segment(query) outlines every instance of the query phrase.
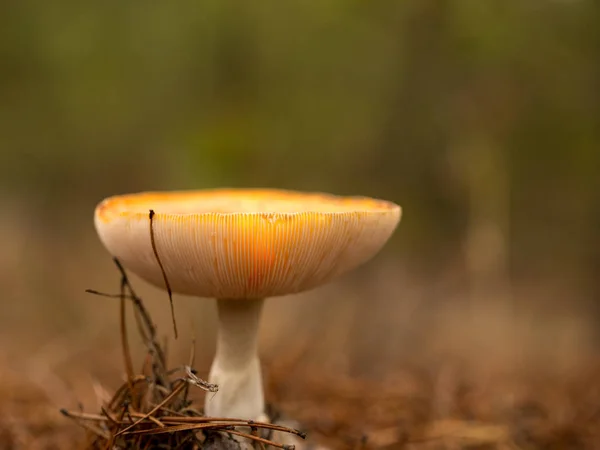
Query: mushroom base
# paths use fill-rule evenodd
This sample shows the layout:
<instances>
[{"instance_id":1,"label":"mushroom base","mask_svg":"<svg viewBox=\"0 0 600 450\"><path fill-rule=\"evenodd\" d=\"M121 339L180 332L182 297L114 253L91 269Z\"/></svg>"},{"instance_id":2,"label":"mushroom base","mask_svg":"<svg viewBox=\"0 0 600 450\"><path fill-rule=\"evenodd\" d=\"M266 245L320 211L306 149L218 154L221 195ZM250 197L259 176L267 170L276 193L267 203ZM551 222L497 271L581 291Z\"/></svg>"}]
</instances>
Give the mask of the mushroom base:
<instances>
[{"instance_id":1,"label":"mushroom base","mask_svg":"<svg viewBox=\"0 0 600 450\"><path fill-rule=\"evenodd\" d=\"M213 395L207 394L205 402L205 414L210 417L220 417L235 418L262 421L266 419L261 368L257 350L258 342L258 331L262 309L264 301L260 299L241 300L225 299L217 299L219 327L215 357L209 375L209 381L219 386L218 392Z\"/></svg>"}]
</instances>

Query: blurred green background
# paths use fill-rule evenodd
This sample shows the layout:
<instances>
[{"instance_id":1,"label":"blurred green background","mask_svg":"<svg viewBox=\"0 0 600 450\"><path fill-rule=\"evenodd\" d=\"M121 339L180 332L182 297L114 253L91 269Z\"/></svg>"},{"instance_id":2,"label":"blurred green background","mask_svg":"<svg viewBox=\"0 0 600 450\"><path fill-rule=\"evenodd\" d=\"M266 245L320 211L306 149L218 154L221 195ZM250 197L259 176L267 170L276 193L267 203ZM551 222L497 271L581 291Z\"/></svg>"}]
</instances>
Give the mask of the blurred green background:
<instances>
[{"instance_id":1,"label":"blurred green background","mask_svg":"<svg viewBox=\"0 0 600 450\"><path fill-rule=\"evenodd\" d=\"M49 2L26 0L6 2L0 7L0 187L0 337L6 348L43 349L41 342L84 335L78 346L118 345L118 339L91 341L89 335L104 336L116 322L116 303L84 296L83 288L114 290L119 280L95 234L91 215L97 202L109 195L143 190L222 187L273 187L368 195L401 203L405 217L383 254L366 267L322 290L270 303L265 319L265 342L289 334L289 325L319 335L341 327L343 333L331 331L331 349L353 349L348 368L384 367L390 360L428 351L500 355L501 349L519 353L531 342L533 355L570 355L595 351L596 332L600 330L600 143L600 3L590 0L465 0L236 2L227 0L164 2ZM186 309L213 318L207 302L178 299L179 317L187 320ZM165 295L145 286L144 291L169 324ZM209 325L199 330L213 336Z\"/></svg>"}]
</instances>

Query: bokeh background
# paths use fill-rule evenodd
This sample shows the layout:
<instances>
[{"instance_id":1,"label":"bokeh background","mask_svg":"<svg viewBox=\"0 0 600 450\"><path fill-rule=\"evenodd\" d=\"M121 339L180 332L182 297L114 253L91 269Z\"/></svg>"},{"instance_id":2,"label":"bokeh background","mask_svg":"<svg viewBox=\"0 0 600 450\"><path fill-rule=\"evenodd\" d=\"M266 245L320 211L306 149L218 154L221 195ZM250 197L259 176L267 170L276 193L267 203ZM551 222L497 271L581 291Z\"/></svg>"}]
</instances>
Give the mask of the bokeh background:
<instances>
[{"instance_id":1,"label":"bokeh background","mask_svg":"<svg viewBox=\"0 0 600 450\"><path fill-rule=\"evenodd\" d=\"M324 373L378 381L406 366L422 368L435 379L449 366L466 363L485 374L541 373L565 379L596 361L600 334L600 147L600 3L592 0L425 0L366 2L351 0L264 2L207 1L153 2L49 2L25 0L3 3L0 14L0 374L35 380L57 402L71 406L94 379L113 387L121 376L116 301L86 295L86 287L112 292L118 288L118 275L96 236L92 220L95 204L108 195L146 190L225 187L272 187L367 195L395 201L404 207L403 221L386 249L368 265L320 290L268 302L260 344L267 362L305 345L302 367L317 367ZM188 353L191 331L197 336L201 370L207 370L213 350L215 309L211 301L176 297L176 309L183 337L170 345L175 359ZM166 336L172 336L166 295L133 278ZM70 380L67 374L75 368L81 375Z\"/></svg>"}]
</instances>

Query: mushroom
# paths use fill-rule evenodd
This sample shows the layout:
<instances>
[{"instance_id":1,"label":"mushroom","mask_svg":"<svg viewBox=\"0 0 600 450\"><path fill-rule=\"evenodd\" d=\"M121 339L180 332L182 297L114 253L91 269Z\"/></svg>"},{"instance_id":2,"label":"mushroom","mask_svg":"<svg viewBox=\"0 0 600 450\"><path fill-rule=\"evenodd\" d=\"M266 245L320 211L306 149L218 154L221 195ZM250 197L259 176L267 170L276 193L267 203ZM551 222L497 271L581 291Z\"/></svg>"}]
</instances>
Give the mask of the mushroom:
<instances>
[{"instance_id":1,"label":"mushroom","mask_svg":"<svg viewBox=\"0 0 600 450\"><path fill-rule=\"evenodd\" d=\"M299 293L320 286L370 260L386 243L399 223L402 208L391 202L364 197L342 197L325 194L266 189L218 189L214 190L149 192L110 197L101 202L95 209L95 226L101 241L109 252L131 271L151 284L161 288L167 288L160 263L173 293L216 298L218 310L218 335L215 355L209 374L209 382L219 385L219 393L206 398L205 411L206 416L266 420L261 370L257 350L259 322L265 298ZM149 210L155 211L152 218L152 233L160 264L153 251L149 224Z\"/></svg>"}]
</instances>

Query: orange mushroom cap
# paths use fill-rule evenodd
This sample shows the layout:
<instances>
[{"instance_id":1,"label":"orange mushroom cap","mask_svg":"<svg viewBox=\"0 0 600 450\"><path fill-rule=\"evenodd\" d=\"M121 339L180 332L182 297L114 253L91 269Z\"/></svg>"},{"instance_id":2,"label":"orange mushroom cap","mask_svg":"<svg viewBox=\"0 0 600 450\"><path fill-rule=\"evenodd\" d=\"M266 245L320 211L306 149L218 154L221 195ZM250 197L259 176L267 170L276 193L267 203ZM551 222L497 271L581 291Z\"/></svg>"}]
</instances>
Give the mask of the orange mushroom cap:
<instances>
[{"instance_id":1,"label":"orange mushroom cap","mask_svg":"<svg viewBox=\"0 0 600 450\"><path fill-rule=\"evenodd\" d=\"M149 210L155 211L152 222L156 248L173 292L202 297L233 298L261 298L298 293L321 285L371 259L390 238L401 217L401 208L394 203L363 197L340 197L326 194L264 189L219 189L194 191L150 192L110 197L101 202L95 209L95 225L101 241L110 253L121 261L124 266L153 285L165 288L165 283L151 245Z\"/></svg>"}]
</instances>

